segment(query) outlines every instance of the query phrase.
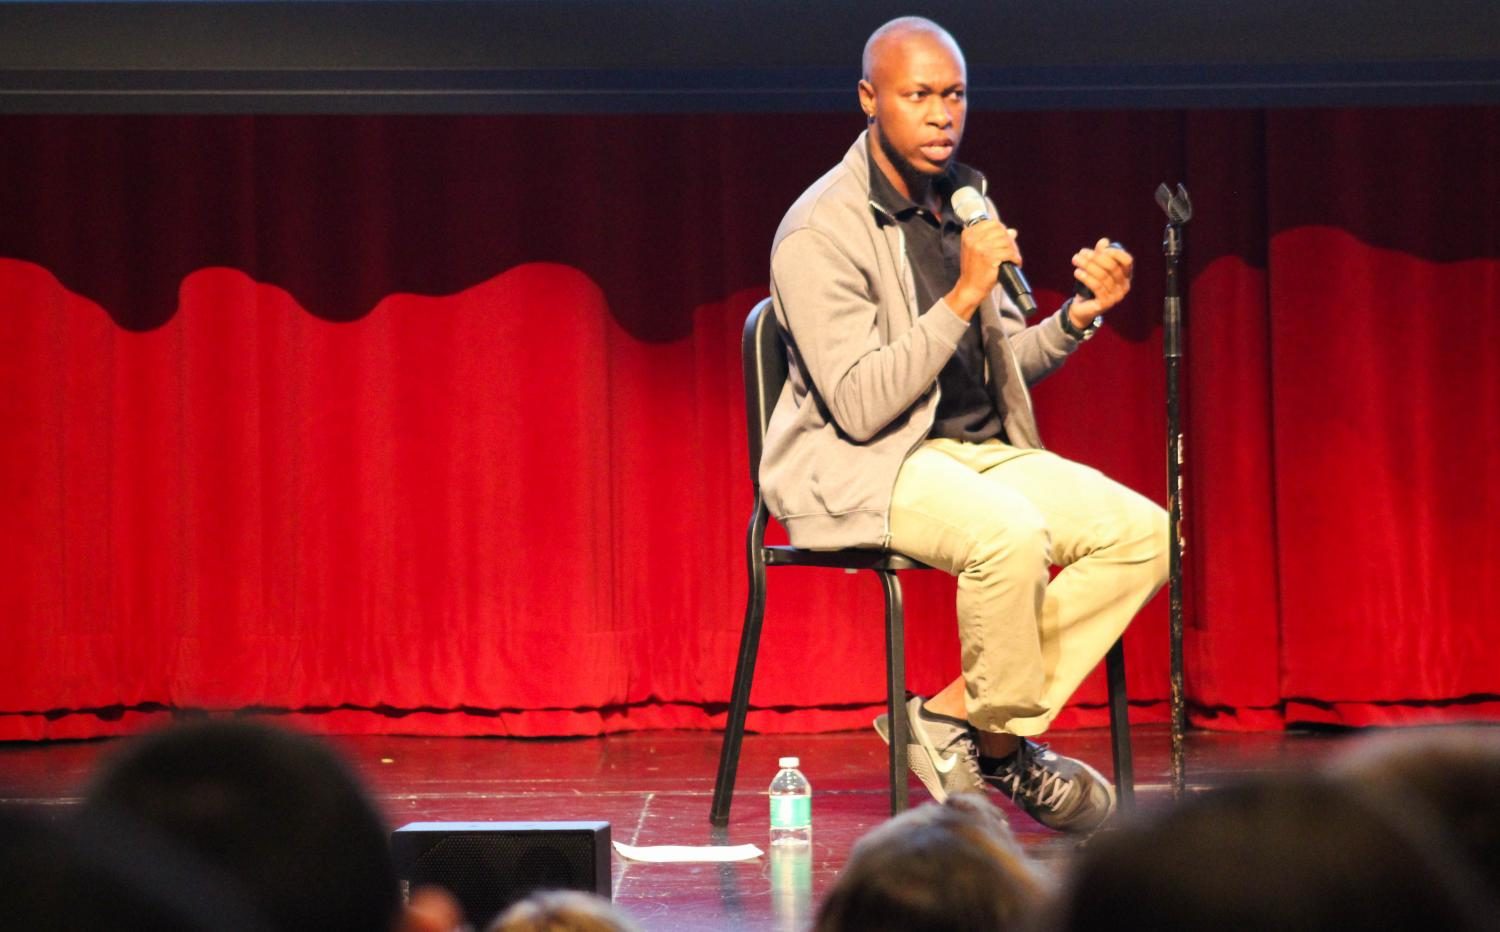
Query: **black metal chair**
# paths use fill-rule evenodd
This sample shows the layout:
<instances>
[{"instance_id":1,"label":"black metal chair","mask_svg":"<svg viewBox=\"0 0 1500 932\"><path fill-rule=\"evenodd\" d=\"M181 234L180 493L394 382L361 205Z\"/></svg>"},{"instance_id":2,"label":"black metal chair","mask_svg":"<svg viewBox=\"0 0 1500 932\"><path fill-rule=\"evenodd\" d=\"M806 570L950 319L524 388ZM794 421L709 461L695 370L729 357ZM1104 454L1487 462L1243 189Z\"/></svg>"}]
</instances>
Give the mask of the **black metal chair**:
<instances>
[{"instance_id":1,"label":"black metal chair","mask_svg":"<svg viewBox=\"0 0 1500 932\"><path fill-rule=\"evenodd\" d=\"M766 429L789 372L786 351L768 297L750 311L742 335L742 359L746 389L750 474L755 500L747 537L749 588L746 612L711 811L711 823L722 826L728 821L765 609L767 566L805 566L873 571L880 578L884 592L887 657L887 698L891 810L894 815L908 806L907 748L909 739L905 706L904 619L899 572L932 568L895 552L871 549L812 551L789 546L767 546L764 541L769 515L759 484L759 466ZM1123 644L1117 641L1106 658L1117 792L1122 810L1133 807L1132 765L1126 701Z\"/></svg>"}]
</instances>

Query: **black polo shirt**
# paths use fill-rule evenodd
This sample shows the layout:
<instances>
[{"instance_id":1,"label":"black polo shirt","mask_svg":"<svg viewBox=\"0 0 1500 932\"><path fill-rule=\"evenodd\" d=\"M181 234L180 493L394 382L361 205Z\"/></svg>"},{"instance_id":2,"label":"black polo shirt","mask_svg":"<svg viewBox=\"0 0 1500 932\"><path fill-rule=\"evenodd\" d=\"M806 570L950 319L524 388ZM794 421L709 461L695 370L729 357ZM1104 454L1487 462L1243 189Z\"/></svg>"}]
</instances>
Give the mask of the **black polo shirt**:
<instances>
[{"instance_id":1,"label":"black polo shirt","mask_svg":"<svg viewBox=\"0 0 1500 932\"><path fill-rule=\"evenodd\" d=\"M896 189L869 155L870 193L872 201L902 228L908 261L912 269L920 313L926 313L956 285L960 270L960 242L963 226L953 213L948 195L959 186L978 182L977 172L956 163L933 185L942 198L942 214L936 217L927 207L916 205ZM1003 423L984 384L985 363L979 317L976 312L951 358L939 373L940 398L930 436L976 442L1003 436Z\"/></svg>"}]
</instances>

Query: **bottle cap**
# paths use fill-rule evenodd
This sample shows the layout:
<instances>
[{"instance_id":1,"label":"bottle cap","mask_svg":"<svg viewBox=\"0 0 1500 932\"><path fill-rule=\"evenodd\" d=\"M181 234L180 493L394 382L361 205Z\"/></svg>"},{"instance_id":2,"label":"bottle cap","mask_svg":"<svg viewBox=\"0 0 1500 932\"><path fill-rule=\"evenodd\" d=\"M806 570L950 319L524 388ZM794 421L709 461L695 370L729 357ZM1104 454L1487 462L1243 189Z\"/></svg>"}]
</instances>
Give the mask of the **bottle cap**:
<instances>
[{"instance_id":1,"label":"bottle cap","mask_svg":"<svg viewBox=\"0 0 1500 932\"><path fill-rule=\"evenodd\" d=\"M789 768L794 769L798 767L800 763L799 757L781 757L779 760L779 766L782 768Z\"/></svg>"}]
</instances>

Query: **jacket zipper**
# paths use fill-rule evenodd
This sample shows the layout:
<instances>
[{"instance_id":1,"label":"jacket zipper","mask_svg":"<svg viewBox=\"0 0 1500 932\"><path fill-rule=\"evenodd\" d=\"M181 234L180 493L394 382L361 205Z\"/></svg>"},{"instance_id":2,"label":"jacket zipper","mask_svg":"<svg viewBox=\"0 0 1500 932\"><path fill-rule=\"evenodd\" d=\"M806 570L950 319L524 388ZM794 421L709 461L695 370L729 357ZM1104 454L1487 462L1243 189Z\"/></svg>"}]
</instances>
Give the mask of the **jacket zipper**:
<instances>
[{"instance_id":1,"label":"jacket zipper","mask_svg":"<svg viewBox=\"0 0 1500 932\"><path fill-rule=\"evenodd\" d=\"M904 299L908 309L911 327L916 327L920 311L917 307L914 292L907 287L909 264L905 246L904 230L897 226L899 243L900 279ZM933 421L927 424L915 443L910 446L902 458L902 463L926 440L935 419L935 409L941 398L941 387L939 382L935 387L937 395L932 409L934 413ZM891 539L890 520L890 509L888 505L884 514L883 550L890 550ZM894 497L894 480L890 498Z\"/></svg>"}]
</instances>

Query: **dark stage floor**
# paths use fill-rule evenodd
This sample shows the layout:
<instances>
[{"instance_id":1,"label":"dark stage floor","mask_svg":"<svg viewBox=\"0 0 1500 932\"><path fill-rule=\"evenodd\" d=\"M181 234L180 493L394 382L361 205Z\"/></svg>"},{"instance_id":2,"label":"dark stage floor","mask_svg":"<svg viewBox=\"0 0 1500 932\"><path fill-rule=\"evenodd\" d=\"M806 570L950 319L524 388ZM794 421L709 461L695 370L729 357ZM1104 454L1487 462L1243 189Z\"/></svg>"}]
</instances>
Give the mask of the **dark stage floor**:
<instances>
[{"instance_id":1,"label":"dark stage floor","mask_svg":"<svg viewBox=\"0 0 1500 932\"><path fill-rule=\"evenodd\" d=\"M800 856L775 854L735 864L647 864L613 857L614 900L648 930L737 929L806 929L818 898L836 877L854 840L888 816L885 747L872 732L803 736L747 736L729 830L716 838L707 820L721 736L697 732L663 732L584 739L548 740L424 738L369 736L332 739L366 778L392 827L413 821L610 821L614 840L638 845L753 843L767 850L768 810L765 792L780 755L798 755L814 789L814 840L810 851ZM77 803L78 790L100 756L111 749L113 741L0 745L0 806L61 814ZM1187 739L1189 788L1213 787L1246 772L1297 769L1323 758L1341 739L1323 733L1242 735L1195 733ZM1169 739L1164 727L1135 728L1138 806L1149 809L1169 802ZM1075 850L1075 841L1039 828L1025 816L1009 809L1019 838L1039 860L1062 866ZM1099 730L1049 735L1058 751L1088 759L1108 771L1108 733ZM926 800L922 787L913 781L912 801Z\"/></svg>"}]
</instances>

